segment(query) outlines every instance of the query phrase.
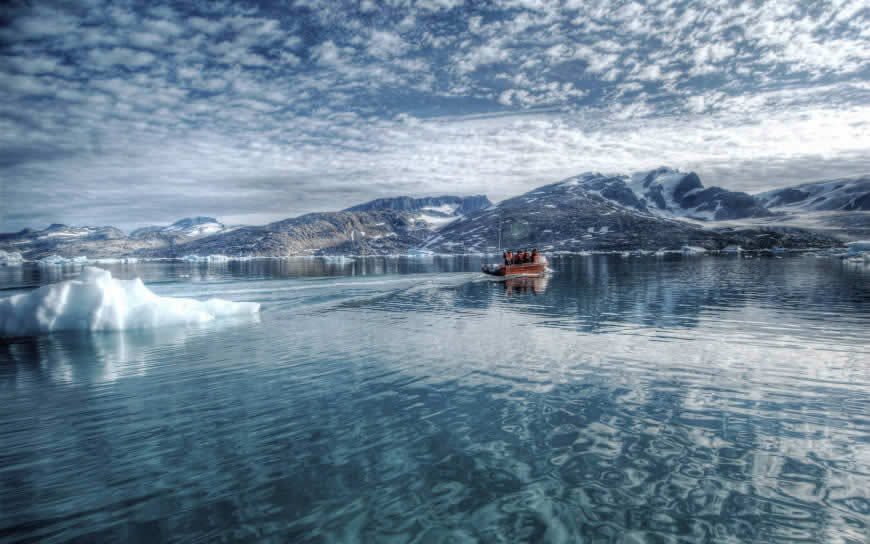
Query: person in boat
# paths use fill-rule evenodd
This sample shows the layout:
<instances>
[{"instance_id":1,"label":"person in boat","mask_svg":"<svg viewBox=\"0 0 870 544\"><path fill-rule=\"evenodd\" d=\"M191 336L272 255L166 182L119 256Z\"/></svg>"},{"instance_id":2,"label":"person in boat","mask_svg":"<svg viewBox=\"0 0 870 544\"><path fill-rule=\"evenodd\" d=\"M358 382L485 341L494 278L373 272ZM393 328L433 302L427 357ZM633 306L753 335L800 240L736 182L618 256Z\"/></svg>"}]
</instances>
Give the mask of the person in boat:
<instances>
[{"instance_id":1,"label":"person in boat","mask_svg":"<svg viewBox=\"0 0 870 544\"><path fill-rule=\"evenodd\" d=\"M509 251L507 250L506 249L503 253L503 261L505 265L509 264Z\"/></svg>"},{"instance_id":2,"label":"person in boat","mask_svg":"<svg viewBox=\"0 0 870 544\"><path fill-rule=\"evenodd\" d=\"M527 250L525 250L524 253L524 263L531 263L531 253Z\"/></svg>"},{"instance_id":3,"label":"person in boat","mask_svg":"<svg viewBox=\"0 0 870 544\"><path fill-rule=\"evenodd\" d=\"M538 261L539 254L537 249L535 248L534 248L531 255L533 264L534 263L537 263Z\"/></svg>"}]
</instances>

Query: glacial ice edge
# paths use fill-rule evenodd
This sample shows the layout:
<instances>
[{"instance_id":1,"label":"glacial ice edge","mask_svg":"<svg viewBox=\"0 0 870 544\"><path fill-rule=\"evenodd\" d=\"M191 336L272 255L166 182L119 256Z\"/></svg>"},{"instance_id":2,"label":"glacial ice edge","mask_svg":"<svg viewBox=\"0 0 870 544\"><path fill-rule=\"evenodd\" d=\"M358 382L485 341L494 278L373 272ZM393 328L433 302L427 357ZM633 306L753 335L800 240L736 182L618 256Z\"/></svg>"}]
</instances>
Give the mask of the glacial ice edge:
<instances>
[{"instance_id":1,"label":"glacial ice edge","mask_svg":"<svg viewBox=\"0 0 870 544\"><path fill-rule=\"evenodd\" d=\"M0 299L0 337L30 336L64 330L110 331L193 325L209 322L221 317L250 315L258 313L261 305L250 302L233 302L215 298L205 301L186 298L162 297L149 290L140 279L122 280L113 278L109 271L94 267L85 267L78 278L44 286L31 292Z\"/></svg>"}]
</instances>

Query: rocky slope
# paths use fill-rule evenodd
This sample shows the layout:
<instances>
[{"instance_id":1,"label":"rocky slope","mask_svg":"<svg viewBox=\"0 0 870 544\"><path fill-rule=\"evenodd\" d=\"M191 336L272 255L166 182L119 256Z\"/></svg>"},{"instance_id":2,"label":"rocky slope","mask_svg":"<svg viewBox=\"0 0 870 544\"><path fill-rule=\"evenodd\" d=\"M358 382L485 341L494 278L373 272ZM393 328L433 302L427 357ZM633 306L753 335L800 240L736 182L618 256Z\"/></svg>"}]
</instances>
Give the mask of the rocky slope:
<instances>
[{"instance_id":1,"label":"rocky slope","mask_svg":"<svg viewBox=\"0 0 870 544\"><path fill-rule=\"evenodd\" d=\"M37 260L56 255L67 258L86 256L91 259L127 257L146 258L181 258L188 255L273 256L312 254L338 255L343 254L380 254L402 252L419 245L435 231L432 225L417 212L384 209L375 211L314 213L261 226L226 227L214 234L198 235L197 225L186 224L184 229L140 229L128 235L112 227L70 227L54 225L42 231L25 230L18 233L0 235L0 250L21 253L26 260Z\"/></svg>"},{"instance_id":2,"label":"rocky slope","mask_svg":"<svg viewBox=\"0 0 870 544\"><path fill-rule=\"evenodd\" d=\"M391 210L377 210L369 212L337 212L308 214L258 227L243 227L221 234L198 239L176 247L176 255L188 254L207 255L214 254L264 256L319 254L331 255L354 254L380 254L401 252L420 244L432 233L427 224L417 219L413 213Z\"/></svg>"},{"instance_id":3,"label":"rocky slope","mask_svg":"<svg viewBox=\"0 0 870 544\"><path fill-rule=\"evenodd\" d=\"M16 233L0 234L0 249L9 252L20 252L25 259L38 259L52 255L71 257L83 255L90 256L110 256L130 254L150 245L166 246L165 241L155 242L141 242L133 241L124 233L115 227L74 227L58 224L54 224L43 230L25 229Z\"/></svg>"}]
</instances>

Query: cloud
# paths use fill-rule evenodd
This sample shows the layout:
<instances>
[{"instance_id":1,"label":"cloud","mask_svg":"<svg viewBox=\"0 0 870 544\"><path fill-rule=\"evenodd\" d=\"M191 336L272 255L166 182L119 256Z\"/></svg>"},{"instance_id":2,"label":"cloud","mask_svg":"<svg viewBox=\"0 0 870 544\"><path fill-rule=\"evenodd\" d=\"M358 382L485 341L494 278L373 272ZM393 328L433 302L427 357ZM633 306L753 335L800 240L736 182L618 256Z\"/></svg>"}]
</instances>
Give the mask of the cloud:
<instances>
[{"instance_id":1,"label":"cloud","mask_svg":"<svg viewBox=\"0 0 870 544\"><path fill-rule=\"evenodd\" d=\"M106 68L116 66L122 66L132 68L138 68L150 65L155 62L156 58L153 54L143 51L139 51L127 48L114 48L112 49L102 50L98 49L90 51L89 56L90 64L99 68Z\"/></svg>"},{"instance_id":2,"label":"cloud","mask_svg":"<svg viewBox=\"0 0 870 544\"><path fill-rule=\"evenodd\" d=\"M168 221L191 212L275 219L309 210L341 207L372 196L408 192L484 192L497 199L584 170L624 171L665 164L696 169L711 182L747 189L806 179L809 172L861 173L868 140L870 14L863 2L817 1L811 7L776 0L732 3L698 0L652 2L535 0L490 4L432 0L348 9L347 3L329 0L286 8L281 4L246 7L224 3L190 4L184 8L95 2L93 8L37 1L10 9L7 24L0 31L0 90L7 99L0 107L0 148L6 149L0 169L19 214L0 227L7 230L52 221L124 223ZM121 203L133 191L136 213Z\"/></svg>"}]
</instances>

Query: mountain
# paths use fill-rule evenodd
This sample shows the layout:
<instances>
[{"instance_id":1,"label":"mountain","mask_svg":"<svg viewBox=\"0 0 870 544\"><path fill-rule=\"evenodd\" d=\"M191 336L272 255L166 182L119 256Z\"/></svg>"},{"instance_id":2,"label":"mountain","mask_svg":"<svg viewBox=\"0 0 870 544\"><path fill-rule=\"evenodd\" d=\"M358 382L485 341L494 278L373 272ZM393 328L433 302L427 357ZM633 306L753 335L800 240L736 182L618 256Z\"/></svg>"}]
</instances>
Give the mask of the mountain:
<instances>
[{"instance_id":1,"label":"mountain","mask_svg":"<svg viewBox=\"0 0 870 544\"><path fill-rule=\"evenodd\" d=\"M132 237L139 237L157 232L168 233L175 233L189 237L195 237L209 235L224 231L226 227L215 219L211 217L197 216L199 217L185 218L177 221L169 226L150 226L137 229L131 232Z\"/></svg>"},{"instance_id":2,"label":"mountain","mask_svg":"<svg viewBox=\"0 0 870 544\"><path fill-rule=\"evenodd\" d=\"M377 199L345 209L344 211L372 211L376 210L419 211L427 211L437 213L456 215L461 215L486 208L493 205L485 195L477 195L469 197L446 196L416 198L405 196Z\"/></svg>"},{"instance_id":3,"label":"mountain","mask_svg":"<svg viewBox=\"0 0 870 544\"><path fill-rule=\"evenodd\" d=\"M395 254L421 248L446 253L496 251L501 230L501 247L536 247L545 251L676 249L686 245L718 250L732 244L754 249L777 247L801 248L841 246L835 238L782 224L762 227L739 225L724 229L720 224L687 222L676 218L705 212L711 217L769 214L767 210L746 194L701 187L696 175L661 169L632 177L585 174L539 188L493 206L484 196L379 199L338 212L313 213L260 226L227 227L212 217L185 218L166 227L147 227L126 235L114 227L71 227L55 224L42 231L25 230L18 233L0 235L0 250L10 253L20 252L28 261L56 255L66 258L85 256L89 258L180 258L190 255L262 256Z\"/></svg>"},{"instance_id":4,"label":"mountain","mask_svg":"<svg viewBox=\"0 0 870 544\"><path fill-rule=\"evenodd\" d=\"M477 195L469 197L446 196L416 198L405 196L378 199L348 208L344 212L368 212L380 210L393 210L411 213L417 220L426 224L428 228L437 229L468 213L484 209L493 205L485 195Z\"/></svg>"},{"instance_id":5,"label":"mountain","mask_svg":"<svg viewBox=\"0 0 870 544\"><path fill-rule=\"evenodd\" d=\"M730 191L717 187L704 187L696 173L686 173L664 167L655 170L627 175L604 175L597 173L586 173L567 180L578 185L589 192L628 208L665 218L685 218L699 220L720 220L770 216L771 212L756 198L746 193Z\"/></svg>"},{"instance_id":6,"label":"mountain","mask_svg":"<svg viewBox=\"0 0 870 544\"><path fill-rule=\"evenodd\" d=\"M755 196L778 215L770 219L777 224L811 229L820 232L826 232L848 241L870 239L870 175L812 182L761 193Z\"/></svg>"},{"instance_id":7,"label":"mountain","mask_svg":"<svg viewBox=\"0 0 870 544\"><path fill-rule=\"evenodd\" d=\"M785 211L870 211L870 176L847 178L815 182L769 191L755 196L768 207Z\"/></svg>"},{"instance_id":8,"label":"mountain","mask_svg":"<svg viewBox=\"0 0 870 544\"><path fill-rule=\"evenodd\" d=\"M130 246L128 237L120 230L111 226L97 227L91 226L75 227L59 224L53 224L44 230L25 229L16 233L0 234L0 249L10 252L19 252L27 259L34 259L56 254L72 257L81 255L104 254L125 254L140 247L137 245Z\"/></svg>"},{"instance_id":9,"label":"mountain","mask_svg":"<svg viewBox=\"0 0 870 544\"><path fill-rule=\"evenodd\" d=\"M176 247L177 256L188 254L206 255L213 254L264 256L315 254L337 255L346 254L379 254L403 252L422 243L432 232L425 223L419 221L412 213L389 209L354 212L345 211L308 214L258 227L242 227L217 235L198 239Z\"/></svg>"},{"instance_id":10,"label":"mountain","mask_svg":"<svg viewBox=\"0 0 870 544\"><path fill-rule=\"evenodd\" d=\"M596 174L586 174L532 190L523 195L506 200L491 208L474 212L446 226L427 240L422 247L439 252L459 253L492 251L496 249L501 231L501 247L523 248L536 247L544 251L580 251L584 250L677 249L684 245L721 249L729 245L740 245L748 249L760 249L780 246L793 248L826 247L840 244L837 240L800 229L783 227L732 229L707 229L695 224L651 213L641 200L622 178L610 178ZM653 180L672 194L684 194L673 177L663 179L654 175Z\"/></svg>"}]
</instances>

